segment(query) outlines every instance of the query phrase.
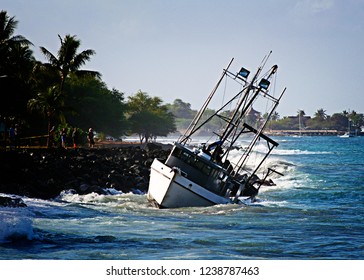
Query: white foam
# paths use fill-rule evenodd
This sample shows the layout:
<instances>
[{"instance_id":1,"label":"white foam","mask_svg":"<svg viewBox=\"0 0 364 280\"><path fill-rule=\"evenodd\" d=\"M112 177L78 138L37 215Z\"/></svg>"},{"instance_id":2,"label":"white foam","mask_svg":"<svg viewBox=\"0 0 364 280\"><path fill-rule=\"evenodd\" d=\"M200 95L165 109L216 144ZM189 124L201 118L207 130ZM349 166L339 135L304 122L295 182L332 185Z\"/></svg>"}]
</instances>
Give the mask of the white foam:
<instances>
[{"instance_id":1,"label":"white foam","mask_svg":"<svg viewBox=\"0 0 364 280\"><path fill-rule=\"evenodd\" d=\"M15 240L24 239L32 240L33 236L33 229L31 216L29 211L25 208L20 208L0 207L0 244L3 243L11 242Z\"/></svg>"},{"instance_id":2,"label":"white foam","mask_svg":"<svg viewBox=\"0 0 364 280\"><path fill-rule=\"evenodd\" d=\"M109 189L105 189L105 190L109 195L98 194L93 192L88 194L82 195L73 192L73 191L69 190L65 190L60 193L56 200L61 201L73 203L91 203L104 202L107 197L111 196L115 196L123 194L123 192L117 190L112 188L107 188Z\"/></svg>"},{"instance_id":3,"label":"white foam","mask_svg":"<svg viewBox=\"0 0 364 280\"><path fill-rule=\"evenodd\" d=\"M62 192L57 198L58 203L70 203L77 204L81 205L85 207L96 209L100 207L104 208L107 204L109 211L122 211L122 209L130 210L131 209L139 210L143 209L148 205L146 195L140 195L132 193L123 193L114 189L110 194L104 195L103 194L91 193L83 195L75 194L71 192Z\"/></svg>"},{"instance_id":4,"label":"white foam","mask_svg":"<svg viewBox=\"0 0 364 280\"><path fill-rule=\"evenodd\" d=\"M289 204L287 201L276 201L262 200L258 198L253 200L249 198L239 198L240 202L245 205L252 206L257 206L276 207L283 207Z\"/></svg>"},{"instance_id":5,"label":"white foam","mask_svg":"<svg viewBox=\"0 0 364 280\"><path fill-rule=\"evenodd\" d=\"M302 150L296 149L292 150L274 149L276 150L273 150L272 154L277 155L308 155L325 154L330 154L333 152L317 151L312 151Z\"/></svg>"}]
</instances>

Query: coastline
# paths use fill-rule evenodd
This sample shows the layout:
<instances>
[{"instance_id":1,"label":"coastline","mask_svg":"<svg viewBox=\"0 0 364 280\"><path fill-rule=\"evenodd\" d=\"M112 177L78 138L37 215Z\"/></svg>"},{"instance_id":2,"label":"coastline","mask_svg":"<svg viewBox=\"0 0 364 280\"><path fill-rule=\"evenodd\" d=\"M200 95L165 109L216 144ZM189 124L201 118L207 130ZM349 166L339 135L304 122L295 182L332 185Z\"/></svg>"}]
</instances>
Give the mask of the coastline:
<instances>
[{"instance_id":1,"label":"coastline","mask_svg":"<svg viewBox=\"0 0 364 280\"><path fill-rule=\"evenodd\" d=\"M0 193L31 197L32 198L51 199L55 198L63 191L70 191L80 194L95 192L99 194L107 194L109 187L125 193L131 192L138 193L143 193L147 192L149 181L149 170L154 158L165 160L169 153L169 145L153 143L144 144L130 143L114 143L100 143L96 148L70 148L66 149L60 148L53 149L37 148L25 148L9 151L0 151L0 169L3 175L0 184Z\"/></svg>"}]
</instances>

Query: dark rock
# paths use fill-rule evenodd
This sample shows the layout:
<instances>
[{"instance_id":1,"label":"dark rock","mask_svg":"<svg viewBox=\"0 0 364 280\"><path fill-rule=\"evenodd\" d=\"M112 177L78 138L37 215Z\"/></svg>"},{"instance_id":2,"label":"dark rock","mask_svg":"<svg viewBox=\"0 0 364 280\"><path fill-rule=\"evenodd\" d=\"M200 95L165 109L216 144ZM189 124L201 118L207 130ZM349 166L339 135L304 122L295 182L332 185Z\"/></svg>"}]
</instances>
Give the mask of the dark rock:
<instances>
[{"instance_id":1,"label":"dark rock","mask_svg":"<svg viewBox=\"0 0 364 280\"><path fill-rule=\"evenodd\" d=\"M162 146L155 143L148 143L146 147L146 150L149 151L153 151L157 150L158 151L162 150Z\"/></svg>"},{"instance_id":2,"label":"dark rock","mask_svg":"<svg viewBox=\"0 0 364 280\"><path fill-rule=\"evenodd\" d=\"M87 192L90 188L91 187L87 184L83 184L79 186L79 190L78 188L80 194L84 194L87 193Z\"/></svg>"},{"instance_id":3,"label":"dark rock","mask_svg":"<svg viewBox=\"0 0 364 280\"><path fill-rule=\"evenodd\" d=\"M5 193L21 195L46 199L56 198L63 190L74 189L80 194L84 194L94 192L105 194L105 188L114 188L125 193L138 189L142 192L146 192L148 188L150 167L155 157L164 162L168 156L169 151L166 147L156 144L148 144L145 150L138 147L126 147L91 149L46 149L20 150L8 152L0 152L0 168L2 176L0 182L0 193Z\"/></svg>"},{"instance_id":4,"label":"dark rock","mask_svg":"<svg viewBox=\"0 0 364 280\"><path fill-rule=\"evenodd\" d=\"M88 191L88 193L95 193L105 195L109 194L108 192L99 186L97 185L92 185Z\"/></svg>"},{"instance_id":5,"label":"dark rock","mask_svg":"<svg viewBox=\"0 0 364 280\"><path fill-rule=\"evenodd\" d=\"M0 207L11 207L15 208L20 207L27 207L27 206L23 201L23 200L19 198L15 198L7 197L0 196Z\"/></svg>"}]
</instances>

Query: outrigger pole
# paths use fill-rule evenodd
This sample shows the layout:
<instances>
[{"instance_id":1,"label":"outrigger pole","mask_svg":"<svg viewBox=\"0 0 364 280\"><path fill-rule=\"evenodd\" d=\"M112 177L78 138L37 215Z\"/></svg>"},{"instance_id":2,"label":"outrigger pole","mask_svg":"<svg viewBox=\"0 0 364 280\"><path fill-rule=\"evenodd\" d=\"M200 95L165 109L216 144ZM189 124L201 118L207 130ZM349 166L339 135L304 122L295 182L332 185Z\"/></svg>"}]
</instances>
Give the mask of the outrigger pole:
<instances>
[{"instance_id":1,"label":"outrigger pole","mask_svg":"<svg viewBox=\"0 0 364 280\"><path fill-rule=\"evenodd\" d=\"M246 90L239 102L230 121L227 125L221 138L222 145L230 136L233 132L234 129L237 129L242 121L242 118L261 92L263 91L263 87L260 83L258 89L254 85L255 81L257 80L263 66L260 66L251 81L244 90ZM276 73L278 66L274 65L270 70L268 75L266 79L261 79L267 81ZM234 133L231 140L230 147L232 147L242 132L241 130L239 134ZM252 97L248 101L250 91L257 89ZM250 145L252 147L248 151L248 155L255 142L256 142L258 138L256 135L256 139L253 140L254 143ZM259 134L264 130L261 127ZM242 107L243 102L248 102ZM240 171L241 165L240 166L236 172ZM263 60L264 65L267 62ZM264 94L268 94L265 91ZM239 112L241 108L241 112ZM237 164L239 167L239 163ZM240 158L239 162L241 161Z\"/></svg>"},{"instance_id":2,"label":"outrigger pole","mask_svg":"<svg viewBox=\"0 0 364 280\"><path fill-rule=\"evenodd\" d=\"M220 137L220 143L221 141L220 148L227 141L235 129L238 129L243 117L253 102L257 97L262 90L261 85L255 93L253 97L251 97L249 101L248 100L249 94L251 90L255 90L256 88L254 85L266 63L271 55L272 51L270 51L269 54L264 57L254 76L250 82L247 82L247 86L238 94L243 93L235 109L233 114L225 128L223 133ZM271 69L269 74L266 80L268 80L276 71L278 67L275 64ZM230 147L228 150L232 147L237 139L238 139L239 135L234 139L234 135L230 143ZM218 152L219 149L215 149L213 156L214 158L214 154ZM249 102L243 106L243 103L248 101ZM240 117L238 115L241 108ZM229 151L225 151L224 156L227 152Z\"/></svg>"},{"instance_id":3,"label":"outrigger pole","mask_svg":"<svg viewBox=\"0 0 364 280\"><path fill-rule=\"evenodd\" d=\"M213 97L219 86L226 74L234 59L235 58L232 58L228 65L226 69L225 68L221 77L210 94L200 110L191 123L179 142L185 144L186 144L189 138L195 131L195 129L202 116L210 102Z\"/></svg>"},{"instance_id":4,"label":"outrigger pole","mask_svg":"<svg viewBox=\"0 0 364 280\"><path fill-rule=\"evenodd\" d=\"M286 88L284 88L284 89L279 97L276 101L274 106L271 111L267 119L267 120L263 126L260 131L261 131L264 129L272 114L275 110L278 105L281 98L286 90ZM248 180L256 173L262 164L269 155L273 149L275 147L271 148L270 146L269 151L261 161L260 164L258 164L256 168L251 175ZM269 141L266 139L268 143L274 144L273 145L274 147L278 146L278 143L277 143L271 139L267 137L270 141Z\"/></svg>"},{"instance_id":5,"label":"outrigger pole","mask_svg":"<svg viewBox=\"0 0 364 280\"><path fill-rule=\"evenodd\" d=\"M236 194L234 200L236 201L240 195L244 190L244 188L248 185L250 181L267 158L275 147L279 144L273 140L262 133L271 116L275 110L279 103L286 90L286 88L284 88L284 89L280 95L277 99L271 96L269 97L274 99L274 105L270 112L269 116L267 117L266 121L259 131L255 129L244 123L244 127L251 131L251 132L255 133L255 137L252 142L251 142L248 150L244 158L240 164L238 164L239 166L238 170L236 172L238 173L243 166L246 160L249 156L251 151L259 138L262 137L265 141L266 139L268 147L268 151L266 154L249 177L248 178L245 183L240 185L239 189ZM257 188L257 193L259 190L261 185ZM277 172L275 172L279 174L281 173Z\"/></svg>"}]
</instances>

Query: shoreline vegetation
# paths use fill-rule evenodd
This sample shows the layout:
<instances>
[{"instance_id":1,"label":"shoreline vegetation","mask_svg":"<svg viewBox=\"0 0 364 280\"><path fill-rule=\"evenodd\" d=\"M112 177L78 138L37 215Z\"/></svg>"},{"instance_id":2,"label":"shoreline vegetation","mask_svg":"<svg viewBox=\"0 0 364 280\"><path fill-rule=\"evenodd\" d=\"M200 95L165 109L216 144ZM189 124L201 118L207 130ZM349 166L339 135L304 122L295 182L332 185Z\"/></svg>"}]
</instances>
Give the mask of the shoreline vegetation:
<instances>
[{"instance_id":1,"label":"shoreline vegetation","mask_svg":"<svg viewBox=\"0 0 364 280\"><path fill-rule=\"evenodd\" d=\"M24 146L45 145L52 146L52 142L65 138L73 138L73 130L81 138L77 145L86 143L85 137L90 129L105 137L118 139L126 135L137 135L141 142L147 143L161 136L165 136L186 130L197 112L189 103L177 98L171 104L165 103L162 99L141 90L130 96L126 97L124 92L115 88L110 89L102 79L102 73L82 68L96 55L96 50L89 48L83 49L80 38L70 34L63 35L58 34L58 50L50 50L40 42L32 43L24 36L15 33L19 23L15 16L9 15L7 11L0 10L0 33L2 37L0 41L0 82L2 97L0 104L0 149L9 143ZM276 135L295 135L294 129L301 135L328 135L350 133L359 134L364 126L364 114L351 110L328 115L322 107L311 117L306 115L303 109L299 109L296 116L289 116L281 118L278 112L274 112L267 126ZM268 117L267 113L257 111L251 106L244 122L253 127L260 127ZM210 124L203 133L211 134L220 130L222 125L220 117L211 119ZM206 120L215 113L214 109L208 107L200 120ZM43 57L42 61L36 58L32 48L36 45L41 46L39 50ZM227 110L219 113L224 117L230 117L234 111ZM16 142L19 138L27 143ZM55 33L54 41L57 37Z\"/></svg>"}]
</instances>

